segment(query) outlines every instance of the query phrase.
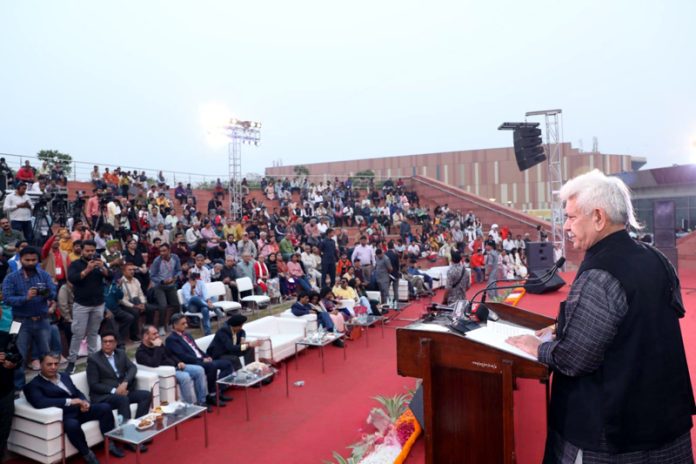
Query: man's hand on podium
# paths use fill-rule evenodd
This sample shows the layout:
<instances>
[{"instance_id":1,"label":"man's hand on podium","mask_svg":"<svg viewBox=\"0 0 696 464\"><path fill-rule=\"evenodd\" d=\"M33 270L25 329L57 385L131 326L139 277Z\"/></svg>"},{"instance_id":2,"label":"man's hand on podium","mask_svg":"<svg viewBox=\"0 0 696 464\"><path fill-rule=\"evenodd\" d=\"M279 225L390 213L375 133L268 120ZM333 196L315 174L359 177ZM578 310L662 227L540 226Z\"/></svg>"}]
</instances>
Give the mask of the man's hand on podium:
<instances>
[{"instance_id":1,"label":"man's hand on podium","mask_svg":"<svg viewBox=\"0 0 696 464\"><path fill-rule=\"evenodd\" d=\"M521 335L507 338L505 343L507 343L537 358L538 358L538 346L542 343L540 339L535 336L531 335Z\"/></svg>"}]
</instances>

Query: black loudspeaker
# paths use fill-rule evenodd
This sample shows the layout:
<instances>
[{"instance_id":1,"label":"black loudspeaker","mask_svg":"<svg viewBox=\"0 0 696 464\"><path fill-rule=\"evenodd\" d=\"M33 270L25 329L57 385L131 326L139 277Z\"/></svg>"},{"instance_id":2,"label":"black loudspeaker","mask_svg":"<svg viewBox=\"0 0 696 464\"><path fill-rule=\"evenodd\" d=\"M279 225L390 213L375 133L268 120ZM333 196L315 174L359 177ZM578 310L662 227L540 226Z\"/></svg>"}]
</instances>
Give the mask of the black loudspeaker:
<instances>
[{"instance_id":1,"label":"black loudspeaker","mask_svg":"<svg viewBox=\"0 0 696 464\"><path fill-rule=\"evenodd\" d=\"M566 283L556 272L551 279L545 283L525 283L524 286L527 292L534 294L541 294L555 291L565 285ZM528 280L537 280L546 273L544 271L529 271Z\"/></svg>"},{"instance_id":2,"label":"black loudspeaker","mask_svg":"<svg viewBox=\"0 0 696 464\"><path fill-rule=\"evenodd\" d=\"M529 272L548 270L554 265L554 261L553 244L550 242L529 242L526 247L527 263Z\"/></svg>"},{"instance_id":3,"label":"black loudspeaker","mask_svg":"<svg viewBox=\"0 0 696 464\"><path fill-rule=\"evenodd\" d=\"M675 205L674 201L654 201L654 218L654 245L658 248L672 248L676 247L675 218Z\"/></svg>"},{"instance_id":4,"label":"black loudspeaker","mask_svg":"<svg viewBox=\"0 0 696 464\"><path fill-rule=\"evenodd\" d=\"M543 144L541 137L541 130L534 127L524 127L515 129L513 137L515 155L519 170L523 171L532 167L546 160Z\"/></svg>"}]
</instances>

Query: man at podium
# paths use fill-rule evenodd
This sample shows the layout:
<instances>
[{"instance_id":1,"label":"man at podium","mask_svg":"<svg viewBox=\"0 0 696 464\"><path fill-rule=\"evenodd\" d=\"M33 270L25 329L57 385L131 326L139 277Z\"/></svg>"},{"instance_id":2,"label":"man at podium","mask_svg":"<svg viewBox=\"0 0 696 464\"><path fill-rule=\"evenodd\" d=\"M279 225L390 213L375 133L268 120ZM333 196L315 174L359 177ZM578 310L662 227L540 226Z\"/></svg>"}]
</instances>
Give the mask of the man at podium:
<instances>
[{"instance_id":1,"label":"man at podium","mask_svg":"<svg viewBox=\"0 0 696 464\"><path fill-rule=\"evenodd\" d=\"M696 409L679 322L684 313L678 278L673 267L660 252L629 237L628 228L638 229L628 189L620 179L606 176L596 170L568 181L559 193L565 203L566 221L563 227L575 249L584 250L585 254L566 301L561 304L557 325L537 332L538 337L528 336L512 337L507 341L549 365L553 373L552 392L544 463L693 463L690 429Z\"/></svg>"}]
</instances>

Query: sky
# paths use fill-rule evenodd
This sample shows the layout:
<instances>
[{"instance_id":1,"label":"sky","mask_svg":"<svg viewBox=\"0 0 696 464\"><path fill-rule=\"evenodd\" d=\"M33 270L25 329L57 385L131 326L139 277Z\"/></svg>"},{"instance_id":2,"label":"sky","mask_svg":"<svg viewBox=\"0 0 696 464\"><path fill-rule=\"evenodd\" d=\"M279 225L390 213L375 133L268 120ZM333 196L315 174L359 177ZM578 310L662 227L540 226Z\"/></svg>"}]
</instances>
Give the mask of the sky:
<instances>
[{"instance_id":1,"label":"sky","mask_svg":"<svg viewBox=\"0 0 696 464\"><path fill-rule=\"evenodd\" d=\"M360 158L512 146L512 133L496 130L501 121L523 121L526 110L563 109L563 139L588 151L597 136L600 152L646 156L649 168L696 162L696 64L694 60L696 4L694 0L608 0L388 1L183 1L125 0L120 2L0 0L0 153L32 155L42 149L55 149L71 154L75 160L218 175L227 174L227 147L211 138L211 119L230 116L262 122L262 144L243 148L242 172L259 172L277 162L287 165Z\"/></svg>"}]
</instances>

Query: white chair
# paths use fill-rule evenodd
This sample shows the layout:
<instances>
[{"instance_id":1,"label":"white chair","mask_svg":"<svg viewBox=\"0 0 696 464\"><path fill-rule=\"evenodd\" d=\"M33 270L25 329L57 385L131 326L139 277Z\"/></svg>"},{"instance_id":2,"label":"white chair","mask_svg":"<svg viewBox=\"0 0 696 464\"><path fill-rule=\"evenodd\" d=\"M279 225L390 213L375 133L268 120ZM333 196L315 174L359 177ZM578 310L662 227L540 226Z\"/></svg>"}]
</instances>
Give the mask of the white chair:
<instances>
[{"instance_id":1,"label":"white chair","mask_svg":"<svg viewBox=\"0 0 696 464\"><path fill-rule=\"evenodd\" d=\"M73 446L64 434L62 419L63 415L62 409L55 407L36 409L22 396L15 401L15 413L7 446L10 451L42 463L47 464L58 462L78 453L77 449ZM152 372L138 371L136 378L136 388L151 391L153 395L153 407L160 404L158 376ZM104 440L99 428L99 423L95 420L82 425L88 446L94 446ZM71 375L71 379L77 388L89 399L89 393L86 372ZM131 404L131 413L135 414L137 404Z\"/></svg>"},{"instance_id":2,"label":"white chair","mask_svg":"<svg viewBox=\"0 0 696 464\"><path fill-rule=\"evenodd\" d=\"M219 281L206 283L206 290L209 297L218 299L212 305L222 310L226 314L233 312L238 312L243 307L240 303L233 301L225 301L226 291L224 282Z\"/></svg>"},{"instance_id":3,"label":"white chair","mask_svg":"<svg viewBox=\"0 0 696 464\"><path fill-rule=\"evenodd\" d=\"M433 280L433 290L446 286L447 274L450 266L438 266L423 270L423 272L427 274L434 279L440 279L438 280Z\"/></svg>"},{"instance_id":4,"label":"white chair","mask_svg":"<svg viewBox=\"0 0 696 464\"><path fill-rule=\"evenodd\" d=\"M399 301L409 301L408 281L404 279L399 279L398 294L395 298ZM390 294L389 292L390 298L394 298L393 285L390 284L389 288Z\"/></svg>"},{"instance_id":5,"label":"white chair","mask_svg":"<svg viewBox=\"0 0 696 464\"><path fill-rule=\"evenodd\" d=\"M202 326L202 321L203 317L202 313L198 312L193 312L188 309L188 305L185 304L185 300L183 296L183 292L180 288L177 292L177 296L180 304L182 308L186 308L186 310L183 314L188 317L194 317L199 319L199 322ZM221 325L221 321L219 319L217 315L214 311L209 311L209 316L211 321L216 318L217 322L218 328L219 329Z\"/></svg>"},{"instance_id":6,"label":"white chair","mask_svg":"<svg viewBox=\"0 0 696 464\"><path fill-rule=\"evenodd\" d=\"M252 294L241 298L241 302L246 303L250 303L254 305L254 307L261 309L270 305L270 298L266 295L255 295L254 290L254 285L249 277L244 277L236 279L237 289L240 295L244 292L252 291Z\"/></svg>"}]
</instances>

